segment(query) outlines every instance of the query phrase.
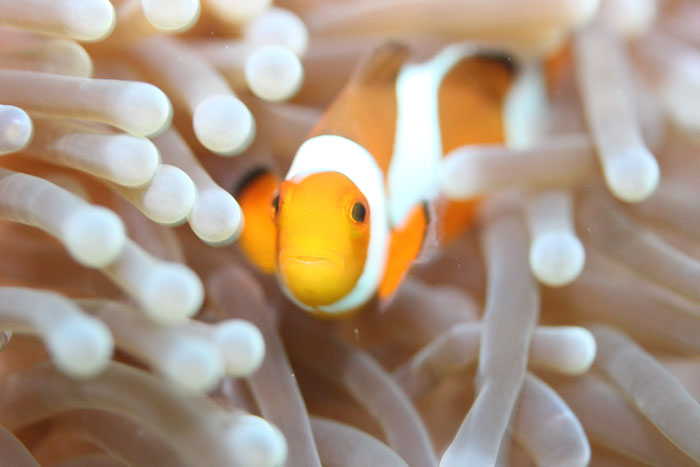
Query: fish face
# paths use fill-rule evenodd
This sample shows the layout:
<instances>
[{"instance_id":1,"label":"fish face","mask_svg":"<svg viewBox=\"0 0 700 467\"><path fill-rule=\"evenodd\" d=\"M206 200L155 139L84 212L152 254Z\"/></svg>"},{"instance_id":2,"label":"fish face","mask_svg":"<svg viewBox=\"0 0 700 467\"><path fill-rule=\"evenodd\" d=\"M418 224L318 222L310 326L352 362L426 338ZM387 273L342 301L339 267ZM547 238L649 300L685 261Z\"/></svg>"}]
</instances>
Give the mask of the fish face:
<instances>
[{"instance_id":1,"label":"fish face","mask_svg":"<svg viewBox=\"0 0 700 467\"><path fill-rule=\"evenodd\" d=\"M332 304L343 298L353 290L364 269L369 241L370 212L368 203L364 195L348 177L338 172L321 172L298 177L284 181L271 201L271 215L277 227L277 274L283 288L299 302L311 308Z\"/></svg>"}]
</instances>

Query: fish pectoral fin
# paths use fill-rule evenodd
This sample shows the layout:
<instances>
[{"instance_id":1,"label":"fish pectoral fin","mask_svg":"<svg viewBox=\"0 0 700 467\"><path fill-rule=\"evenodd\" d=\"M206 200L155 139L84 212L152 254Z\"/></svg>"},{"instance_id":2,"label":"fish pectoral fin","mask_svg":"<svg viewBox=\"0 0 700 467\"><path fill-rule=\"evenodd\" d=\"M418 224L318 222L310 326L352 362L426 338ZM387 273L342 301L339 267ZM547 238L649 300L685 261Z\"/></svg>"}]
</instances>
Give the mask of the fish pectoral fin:
<instances>
[{"instance_id":1,"label":"fish pectoral fin","mask_svg":"<svg viewBox=\"0 0 700 467\"><path fill-rule=\"evenodd\" d=\"M436 212L438 221L437 226L437 235L439 247L444 250L455 241L459 236L463 234L474 224L481 198L475 198L463 200L457 200L445 198L439 198L436 204Z\"/></svg>"},{"instance_id":2,"label":"fish pectoral fin","mask_svg":"<svg viewBox=\"0 0 700 467\"><path fill-rule=\"evenodd\" d=\"M237 199L244 214L244 227L238 245L251 263L264 272L270 274L274 274L276 263L276 247L277 229L271 217L271 203L273 194L282 181L271 172L261 171L249 179L244 186L239 188Z\"/></svg>"},{"instance_id":3,"label":"fish pectoral fin","mask_svg":"<svg viewBox=\"0 0 700 467\"><path fill-rule=\"evenodd\" d=\"M410 267L420 255L426 235L428 220L426 205L420 204L415 206L410 210L403 223L395 228L392 232L384 275L378 291L379 301L386 301L392 297L405 277Z\"/></svg>"}]
</instances>

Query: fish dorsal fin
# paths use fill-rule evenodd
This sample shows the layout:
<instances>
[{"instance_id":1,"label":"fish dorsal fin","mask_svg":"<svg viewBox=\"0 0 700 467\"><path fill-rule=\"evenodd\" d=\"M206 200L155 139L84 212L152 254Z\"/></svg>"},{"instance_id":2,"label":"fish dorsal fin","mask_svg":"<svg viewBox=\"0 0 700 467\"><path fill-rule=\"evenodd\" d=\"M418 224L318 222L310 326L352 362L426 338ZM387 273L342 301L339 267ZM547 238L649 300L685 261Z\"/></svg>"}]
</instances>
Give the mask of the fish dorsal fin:
<instances>
[{"instance_id":1,"label":"fish dorsal fin","mask_svg":"<svg viewBox=\"0 0 700 467\"><path fill-rule=\"evenodd\" d=\"M397 42L388 42L375 50L358 70L352 79L350 84L357 87L379 85L387 85L394 86L398 74L410 55L410 48L404 44Z\"/></svg>"},{"instance_id":2,"label":"fish dorsal fin","mask_svg":"<svg viewBox=\"0 0 700 467\"><path fill-rule=\"evenodd\" d=\"M386 173L393 150L397 108L395 87L396 79L410 52L407 46L394 42L390 42L376 50L353 75L345 88L333 102L311 132L310 137L322 135L333 135L345 137L361 145L371 153L381 170Z\"/></svg>"}]
</instances>

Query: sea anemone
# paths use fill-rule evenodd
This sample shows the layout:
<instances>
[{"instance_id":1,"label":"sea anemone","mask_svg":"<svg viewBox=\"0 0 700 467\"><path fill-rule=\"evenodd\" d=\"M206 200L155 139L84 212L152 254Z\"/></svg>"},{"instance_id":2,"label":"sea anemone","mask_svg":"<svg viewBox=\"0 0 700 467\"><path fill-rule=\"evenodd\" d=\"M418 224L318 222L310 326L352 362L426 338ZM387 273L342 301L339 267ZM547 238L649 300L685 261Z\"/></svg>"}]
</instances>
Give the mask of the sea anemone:
<instances>
[{"instance_id":1,"label":"sea anemone","mask_svg":"<svg viewBox=\"0 0 700 467\"><path fill-rule=\"evenodd\" d=\"M692 465L700 463L700 282L697 135L700 124L700 4L691 0L279 0L159 0L0 0L0 366L0 464L10 466L275 466L640 465ZM466 145L446 156L439 178L443 194L456 199L482 198L476 226L429 264L416 265L387 308L371 306L346 320L327 322L308 316L288 302L274 281L249 265L235 243L245 224L233 192L245 176L261 166L283 174L306 135L364 57L389 39L407 43L418 57L428 57L447 44L468 41L502 49L523 63L523 73L547 73L546 105L538 106L512 145Z\"/></svg>"}]
</instances>

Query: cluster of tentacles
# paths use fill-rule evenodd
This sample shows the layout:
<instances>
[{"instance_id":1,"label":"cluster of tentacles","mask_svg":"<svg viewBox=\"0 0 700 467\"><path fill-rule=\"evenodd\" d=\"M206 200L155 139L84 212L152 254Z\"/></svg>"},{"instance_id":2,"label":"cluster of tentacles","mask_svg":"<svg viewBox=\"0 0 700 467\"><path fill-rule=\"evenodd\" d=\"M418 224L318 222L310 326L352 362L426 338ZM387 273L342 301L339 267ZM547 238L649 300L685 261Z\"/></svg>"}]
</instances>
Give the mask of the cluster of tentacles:
<instances>
[{"instance_id":1,"label":"cluster of tentacles","mask_svg":"<svg viewBox=\"0 0 700 467\"><path fill-rule=\"evenodd\" d=\"M700 204L698 142L700 123L700 4L692 0L279 0L167 0L0 0L0 441L0 464L10 466L287 466L630 465L693 465L700 462ZM371 309L339 322L321 322L294 308L281 294L274 279L258 274L244 261L235 243L245 222L231 191L252 167L264 166L283 174L301 142L363 57L388 39L403 41L424 57L455 41L477 41L500 45L533 67L546 63L555 75L538 133L522 148L493 145L461 147L447 157L441 177L443 193L456 198L484 197L477 226L433 263L416 267L387 310Z\"/></svg>"}]
</instances>

